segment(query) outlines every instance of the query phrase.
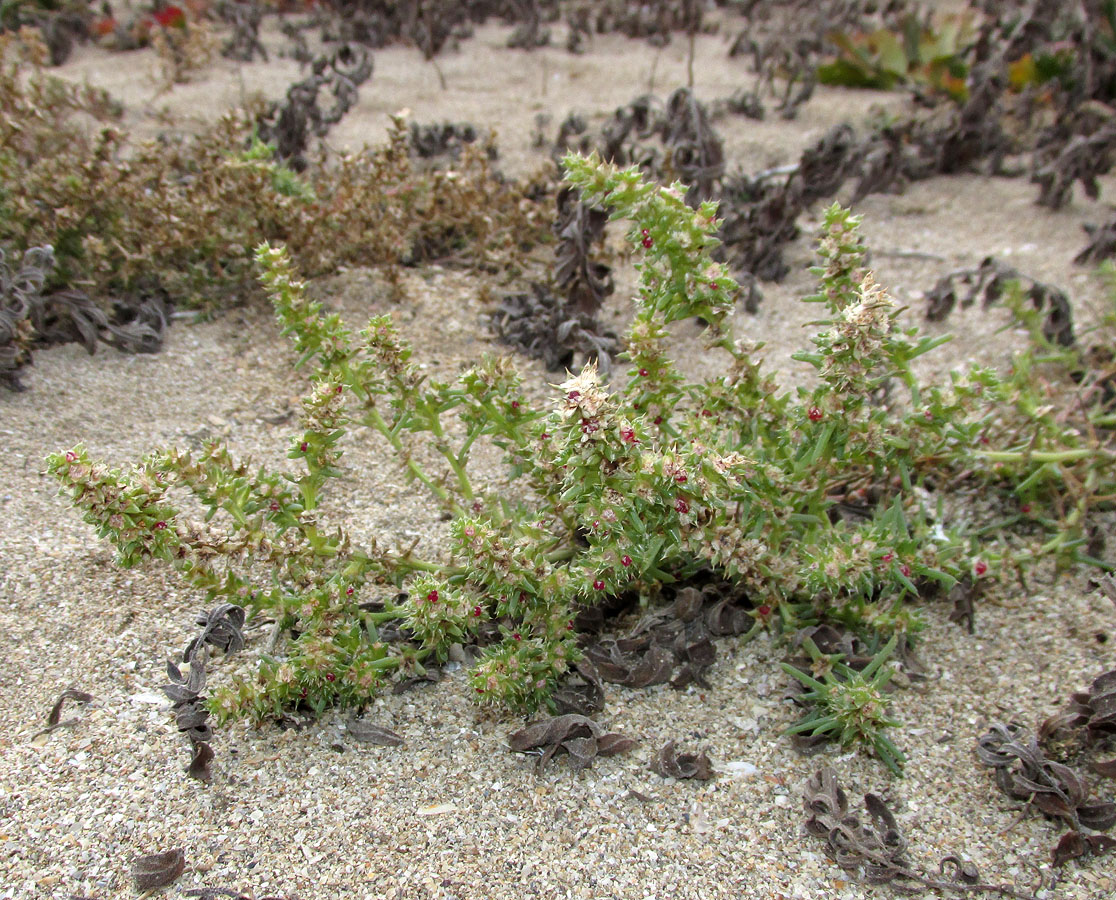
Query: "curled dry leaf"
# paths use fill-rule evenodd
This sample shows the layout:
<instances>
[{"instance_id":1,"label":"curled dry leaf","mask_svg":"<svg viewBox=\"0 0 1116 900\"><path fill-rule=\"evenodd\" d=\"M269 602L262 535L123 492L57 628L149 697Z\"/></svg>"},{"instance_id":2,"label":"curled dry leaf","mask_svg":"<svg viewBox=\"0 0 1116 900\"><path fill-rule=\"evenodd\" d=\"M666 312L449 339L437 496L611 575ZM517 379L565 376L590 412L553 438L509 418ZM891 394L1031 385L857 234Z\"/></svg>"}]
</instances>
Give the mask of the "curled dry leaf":
<instances>
[{"instance_id":1,"label":"curled dry leaf","mask_svg":"<svg viewBox=\"0 0 1116 900\"><path fill-rule=\"evenodd\" d=\"M1116 802L1087 802L1089 790L1083 779L1070 767L1046 758L1035 739L1018 724L995 724L978 742L977 753L982 762L995 768L997 784L1003 792L1013 799L1032 805L1048 816L1062 820L1074 833L1083 828L1099 831L1107 830L1116 825ZM1064 836L1054 852L1056 858L1068 859L1086 852L1071 854L1078 844Z\"/></svg>"},{"instance_id":2,"label":"curled dry leaf","mask_svg":"<svg viewBox=\"0 0 1116 900\"><path fill-rule=\"evenodd\" d=\"M201 742L195 744L195 752L187 771L189 776L203 782L208 783L212 781L212 772L210 764L214 757L214 752L209 743Z\"/></svg>"},{"instance_id":3,"label":"curled dry leaf","mask_svg":"<svg viewBox=\"0 0 1116 900\"><path fill-rule=\"evenodd\" d=\"M133 861L132 874L136 890L141 891L155 890L172 884L183 872L185 867L185 857L183 849L173 849L165 852L139 857Z\"/></svg>"},{"instance_id":4,"label":"curled dry leaf","mask_svg":"<svg viewBox=\"0 0 1116 900\"><path fill-rule=\"evenodd\" d=\"M695 779L705 781L710 780L713 776L711 761L704 752L694 753L678 753L675 742L671 739L659 751L652 762L652 768L658 775L680 779Z\"/></svg>"},{"instance_id":5,"label":"curled dry leaf","mask_svg":"<svg viewBox=\"0 0 1116 900\"><path fill-rule=\"evenodd\" d=\"M616 733L606 733L598 723L582 715L567 714L538 721L510 735L508 740L510 749L520 752L530 752L539 753L536 769L541 770L557 752L569 753L572 768L577 771L590 766L594 756L610 757L625 752L635 745L636 741Z\"/></svg>"},{"instance_id":6,"label":"curled dry leaf","mask_svg":"<svg viewBox=\"0 0 1116 900\"><path fill-rule=\"evenodd\" d=\"M1116 839L1103 835L1084 835L1077 831L1070 831L1064 834L1052 851L1052 861L1055 866L1060 867L1070 860L1090 855L1101 856L1116 848Z\"/></svg>"},{"instance_id":7,"label":"curled dry leaf","mask_svg":"<svg viewBox=\"0 0 1116 900\"><path fill-rule=\"evenodd\" d=\"M346 728L356 741L381 746L401 746L404 742L403 738L386 728L355 718L350 718L346 724Z\"/></svg>"},{"instance_id":8,"label":"curled dry leaf","mask_svg":"<svg viewBox=\"0 0 1116 900\"><path fill-rule=\"evenodd\" d=\"M45 736L60 728L68 728L76 725L81 721L77 718L61 720L61 712L67 700L83 703L88 703L94 699L91 694L73 689L67 689L61 693L48 715L47 727L35 733L31 739L35 746L42 746L45 742Z\"/></svg>"},{"instance_id":9,"label":"curled dry leaf","mask_svg":"<svg viewBox=\"0 0 1116 900\"><path fill-rule=\"evenodd\" d=\"M573 737L590 736L597 737L604 733L599 724L584 716L573 714L547 718L531 724L509 736L509 745L512 750L522 752L558 743Z\"/></svg>"},{"instance_id":10,"label":"curled dry leaf","mask_svg":"<svg viewBox=\"0 0 1116 900\"><path fill-rule=\"evenodd\" d=\"M189 643L183 654L183 661L189 662L200 647L206 644L210 644L228 654L236 653L244 648L245 642L243 631L246 615L244 608L233 604L225 603L219 605L209 612L199 616L196 623L203 627L198 636Z\"/></svg>"},{"instance_id":11,"label":"curled dry leaf","mask_svg":"<svg viewBox=\"0 0 1116 900\"><path fill-rule=\"evenodd\" d=\"M1023 294L1037 312L1046 312L1041 328L1044 338L1062 347L1072 347L1076 343L1070 301L1064 292L1053 286L1029 277L991 257L986 257L977 268L957 270L942 277L926 295L927 301L926 318L932 321L943 321L958 304L963 308L970 306L979 299L985 309L1002 298L1010 282L1019 282L1023 287Z\"/></svg>"},{"instance_id":12,"label":"curled dry leaf","mask_svg":"<svg viewBox=\"0 0 1116 900\"><path fill-rule=\"evenodd\" d=\"M48 716L48 726L52 728L74 723L77 720L69 720L65 723L60 721L62 709L67 700L85 704L90 702L94 699L92 694L74 689L66 689L59 696Z\"/></svg>"},{"instance_id":13,"label":"curled dry leaf","mask_svg":"<svg viewBox=\"0 0 1116 900\"><path fill-rule=\"evenodd\" d=\"M583 657L568 674L559 690L555 693L553 698L558 712L562 714L571 713L588 716L603 709L605 697L603 683L592 662Z\"/></svg>"},{"instance_id":14,"label":"curled dry leaf","mask_svg":"<svg viewBox=\"0 0 1116 900\"><path fill-rule=\"evenodd\" d=\"M902 890L916 890L918 886L939 890L955 891L962 895L983 892L1024 900L1035 900L1035 895L1017 891L1010 886L982 882L977 868L972 862L957 854L950 854L940 859L937 878L911 867L905 856L907 843L892 812L879 796L868 792L864 799L869 821L864 821L848 810L848 800L832 768L825 767L808 779L803 791L803 803L806 814L805 828L808 833L825 841L827 852L841 868L850 873L861 873L864 881L877 884L890 883Z\"/></svg>"}]
</instances>

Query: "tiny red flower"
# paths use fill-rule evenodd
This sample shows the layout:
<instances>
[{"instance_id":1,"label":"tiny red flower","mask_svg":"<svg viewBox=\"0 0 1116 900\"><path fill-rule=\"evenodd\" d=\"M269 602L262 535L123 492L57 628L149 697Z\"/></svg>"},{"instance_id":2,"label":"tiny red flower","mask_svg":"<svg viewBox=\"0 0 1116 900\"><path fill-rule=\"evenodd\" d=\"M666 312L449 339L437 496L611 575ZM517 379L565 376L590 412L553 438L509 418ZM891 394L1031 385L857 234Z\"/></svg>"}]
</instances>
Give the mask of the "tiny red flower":
<instances>
[{"instance_id":1,"label":"tiny red flower","mask_svg":"<svg viewBox=\"0 0 1116 900\"><path fill-rule=\"evenodd\" d=\"M330 672L325 675L326 680L333 683L336 679L335 673Z\"/></svg>"},{"instance_id":2,"label":"tiny red flower","mask_svg":"<svg viewBox=\"0 0 1116 900\"><path fill-rule=\"evenodd\" d=\"M641 229L641 236L646 238L649 234L649 230L645 228Z\"/></svg>"},{"instance_id":3,"label":"tiny red flower","mask_svg":"<svg viewBox=\"0 0 1116 900\"><path fill-rule=\"evenodd\" d=\"M521 641L522 639L520 633L516 632L512 634L514 641Z\"/></svg>"},{"instance_id":4,"label":"tiny red flower","mask_svg":"<svg viewBox=\"0 0 1116 900\"><path fill-rule=\"evenodd\" d=\"M681 514L685 514L689 512L689 507L687 501L683 498L680 497L675 500L674 507L677 512Z\"/></svg>"},{"instance_id":5,"label":"tiny red flower","mask_svg":"<svg viewBox=\"0 0 1116 900\"><path fill-rule=\"evenodd\" d=\"M480 606L475 606L473 609L473 617L480 617L482 614L482 610Z\"/></svg>"},{"instance_id":6,"label":"tiny red flower","mask_svg":"<svg viewBox=\"0 0 1116 900\"><path fill-rule=\"evenodd\" d=\"M337 385L334 392L339 395L343 392L343 386L341 385Z\"/></svg>"},{"instance_id":7,"label":"tiny red flower","mask_svg":"<svg viewBox=\"0 0 1116 900\"><path fill-rule=\"evenodd\" d=\"M719 287L718 283L711 281L709 284L710 289L714 290L718 290L720 288Z\"/></svg>"},{"instance_id":8,"label":"tiny red flower","mask_svg":"<svg viewBox=\"0 0 1116 900\"><path fill-rule=\"evenodd\" d=\"M808 416L810 420L815 422L819 421L823 418L823 414L819 408L815 406L810 408L808 412Z\"/></svg>"},{"instance_id":9,"label":"tiny red flower","mask_svg":"<svg viewBox=\"0 0 1116 900\"><path fill-rule=\"evenodd\" d=\"M987 563L982 560L977 560L974 566L974 571L977 576L980 577L985 575L988 569Z\"/></svg>"},{"instance_id":10,"label":"tiny red flower","mask_svg":"<svg viewBox=\"0 0 1116 900\"><path fill-rule=\"evenodd\" d=\"M688 480L687 474L679 472L681 473L676 474L674 480L678 483L686 483Z\"/></svg>"},{"instance_id":11,"label":"tiny red flower","mask_svg":"<svg viewBox=\"0 0 1116 900\"><path fill-rule=\"evenodd\" d=\"M638 374L642 377L648 377L650 373L648 369L644 368L640 368Z\"/></svg>"},{"instance_id":12,"label":"tiny red flower","mask_svg":"<svg viewBox=\"0 0 1116 900\"><path fill-rule=\"evenodd\" d=\"M300 445L300 452L306 453L308 450L308 442L303 441Z\"/></svg>"},{"instance_id":13,"label":"tiny red flower","mask_svg":"<svg viewBox=\"0 0 1116 900\"><path fill-rule=\"evenodd\" d=\"M430 603L436 603L439 599L439 592L436 590L431 590L426 596L426 600Z\"/></svg>"},{"instance_id":14,"label":"tiny red flower","mask_svg":"<svg viewBox=\"0 0 1116 900\"><path fill-rule=\"evenodd\" d=\"M891 562L894 558L894 553L888 552L881 557L881 562L887 563Z\"/></svg>"},{"instance_id":15,"label":"tiny red flower","mask_svg":"<svg viewBox=\"0 0 1116 900\"><path fill-rule=\"evenodd\" d=\"M479 687L475 689L478 694L482 694L484 693L484 689Z\"/></svg>"},{"instance_id":16,"label":"tiny red flower","mask_svg":"<svg viewBox=\"0 0 1116 900\"><path fill-rule=\"evenodd\" d=\"M653 245L652 237L648 236L643 238L641 242L644 248L650 249Z\"/></svg>"},{"instance_id":17,"label":"tiny red flower","mask_svg":"<svg viewBox=\"0 0 1116 900\"><path fill-rule=\"evenodd\" d=\"M475 536L475 528L471 525L467 525L463 530L464 536L471 538Z\"/></svg>"},{"instance_id":18,"label":"tiny red flower","mask_svg":"<svg viewBox=\"0 0 1116 900\"><path fill-rule=\"evenodd\" d=\"M756 608L757 613L760 617L765 618L771 615L772 611L772 607L767 604L763 604Z\"/></svg>"},{"instance_id":19,"label":"tiny red flower","mask_svg":"<svg viewBox=\"0 0 1116 900\"><path fill-rule=\"evenodd\" d=\"M180 27L185 25L185 15L182 9L177 6L170 5L154 13L155 20L163 27Z\"/></svg>"},{"instance_id":20,"label":"tiny red flower","mask_svg":"<svg viewBox=\"0 0 1116 900\"><path fill-rule=\"evenodd\" d=\"M661 415L657 416L653 419L653 424L658 425L662 424L662 416Z\"/></svg>"},{"instance_id":21,"label":"tiny red flower","mask_svg":"<svg viewBox=\"0 0 1116 900\"><path fill-rule=\"evenodd\" d=\"M568 399L575 402L580 399L580 392L577 390L573 390L568 393Z\"/></svg>"},{"instance_id":22,"label":"tiny red flower","mask_svg":"<svg viewBox=\"0 0 1116 900\"><path fill-rule=\"evenodd\" d=\"M541 433L540 438L542 440L546 440L550 438L550 434L545 431Z\"/></svg>"},{"instance_id":23,"label":"tiny red flower","mask_svg":"<svg viewBox=\"0 0 1116 900\"><path fill-rule=\"evenodd\" d=\"M633 428L621 428L621 438L627 443L638 443L640 442L635 433Z\"/></svg>"},{"instance_id":24,"label":"tiny red flower","mask_svg":"<svg viewBox=\"0 0 1116 900\"><path fill-rule=\"evenodd\" d=\"M66 461L73 462L77 460L77 454L72 451L68 451L65 455Z\"/></svg>"},{"instance_id":25,"label":"tiny red flower","mask_svg":"<svg viewBox=\"0 0 1116 900\"><path fill-rule=\"evenodd\" d=\"M1029 515L1032 511L1032 506L1028 503L1023 503L1020 508L1021 512L1025 515Z\"/></svg>"},{"instance_id":26,"label":"tiny red flower","mask_svg":"<svg viewBox=\"0 0 1116 900\"><path fill-rule=\"evenodd\" d=\"M279 511L280 507L279 502L272 500L269 505L269 509L273 512Z\"/></svg>"},{"instance_id":27,"label":"tiny red flower","mask_svg":"<svg viewBox=\"0 0 1116 900\"><path fill-rule=\"evenodd\" d=\"M900 566L900 571L905 578L910 578L911 574L911 570L909 566L905 564Z\"/></svg>"},{"instance_id":28,"label":"tiny red flower","mask_svg":"<svg viewBox=\"0 0 1116 900\"><path fill-rule=\"evenodd\" d=\"M473 512L479 514L483 509L483 503L479 500L475 500L472 505Z\"/></svg>"},{"instance_id":29,"label":"tiny red flower","mask_svg":"<svg viewBox=\"0 0 1116 900\"><path fill-rule=\"evenodd\" d=\"M596 432L600 427L597 422L590 420L584 420L580 429L586 434L591 434Z\"/></svg>"},{"instance_id":30,"label":"tiny red flower","mask_svg":"<svg viewBox=\"0 0 1116 900\"><path fill-rule=\"evenodd\" d=\"M354 588L350 585L346 590L346 595L351 597L354 593Z\"/></svg>"},{"instance_id":31,"label":"tiny red flower","mask_svg":"<svg viewBox=\"0 0 1116 900\"><path fill-rule=\"evenodd\" d=\"M154 530L163 530L167 528L167 523L164 521L156 521L153 526Z\"/></svg>"},{"instance_id":32,"label":"tiny red flower","mask_svg":"<svg viewBox=\"0 0 1116 900\"><path fill-rule=\"evenodd\" d=\"M621 563L625 568L630 566L632 564L632 560L630 556L624 555L621 559Z\"/></svg>"},{"instance_id":33,"label":"tiny red flower","mask_svg":"<svg viewBox=\"0 0 1116 900\"><path fill-rule=\"evenodd\" d=\"M593 580L593 588L598 591L604 589L605 585L604 581L600 579Z\"/></svg>"},{"instance_id":34,"label":"tiny red flower","mask_svg":"<svg viewBox=\"0 0 1116 900\"><path fill-rule=\"evenodd\" d=\"M520 404L518 400L513 400L511 403L511 408L514 410L518 410L520 406Z\"/></svg>"},{"instance_id":35,"label":"tiny red flower","mask_svg":"<svg viewBox=\"0 0 1116 900\"><path fill-rule=\"evenodd\" d=\"M711 410L707 409L703 409L701 415L704 417L711 417L713 414Z\"/></svg>"}]
</instances>

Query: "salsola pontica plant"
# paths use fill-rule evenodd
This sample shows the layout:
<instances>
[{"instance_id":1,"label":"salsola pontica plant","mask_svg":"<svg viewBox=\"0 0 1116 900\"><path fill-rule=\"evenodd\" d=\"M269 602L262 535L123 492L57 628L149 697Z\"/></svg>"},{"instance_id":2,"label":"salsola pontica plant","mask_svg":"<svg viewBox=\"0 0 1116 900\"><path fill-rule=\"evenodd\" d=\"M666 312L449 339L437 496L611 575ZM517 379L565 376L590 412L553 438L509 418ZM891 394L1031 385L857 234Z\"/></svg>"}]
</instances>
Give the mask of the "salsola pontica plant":
<instances>
[{"instance_id":1,"label":"salsola pontica plant","mask_svg":"<svg viewBox=\"0 0 1116 900\"><path fill-rule=\"evenodd\" d=\"M358 334L307 296L283 248L263 245L256 255L284 332L313 373L298 432L287 445L293 471L260 469L215 443L196 454L164 449L123 473L91 460L80 447L51 457L49 467L100 534L114 542L122 565L154 557L173 564L210 604L232 603L276 622L276 636L260 656L257 673L212 691L211 706L218 715L278 716L291 707L364 706L388 678L411 678L447 658L453 644L476 642L482 646L468 679L478 701L523 710L554 705L555 691L582 654L574 624L577 612L619 594L653 600L665 586L710 569L746 590L754 623L747 634L784 633L830 619L890 641L911 641L919 623L912 600L975 573L990 579L1003 569L1008 550L985 543L978 561L974 535L942 517L926 479L970 472L1004 396L996 374L975 368L942 386L919 384L910 362L940 342L899 328L894 303L866 269L854 218L835 205L826 215L817 301L827 310L812 349L799 357L818 371L817 387L786 392L761 371L757 346L733 338L730 315L737 283L713 256L719 222L715 203L687 206L685 187L648 184L637 171L570 155L566 175L588 203L607 207L625 223L641 276L623 358L627 376L606 387L592 364L556 385L550 409L533 408L510 361L486 357L448 383L425 377L389 316L374 317ZM344 466L341 437L355 428L382 434L406 477L448 515L448 559L436 560L354 538L321 516L320 499ZM902 757L878 734L884 725L881 659L857 678L812 683L844 737L885 749L891 766ZM705 322L708 353L725 361L725 374L699 383L688 379L670 356L671 324L696 318ZM503 449L515 493L497 496L479 489L470 475L470 451L483 440ZM192 493L210 513L205 522L191 519L173 498L181 489ZM412 449L419 439L434 447L439 464L421 461ZM863 688L865 703L844 695ZM812 720L827 731L825 712Z\"/></svg>"}]
</instances>

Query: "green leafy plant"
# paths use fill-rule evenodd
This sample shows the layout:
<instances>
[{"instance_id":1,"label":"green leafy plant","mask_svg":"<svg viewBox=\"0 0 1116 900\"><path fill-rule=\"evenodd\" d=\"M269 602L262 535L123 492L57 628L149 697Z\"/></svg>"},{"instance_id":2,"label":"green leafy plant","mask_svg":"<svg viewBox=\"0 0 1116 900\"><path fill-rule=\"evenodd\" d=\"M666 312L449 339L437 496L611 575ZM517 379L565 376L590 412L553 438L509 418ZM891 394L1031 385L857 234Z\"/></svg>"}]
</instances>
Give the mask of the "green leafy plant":
<instances>
[{"instance_id":1,"label":"green leafy plant","mask_svg":"<svg viewBox=\"0 0 1116 900\"><path fill-rule=\"evenodd\" d=\"M812 350L799 357L817 370L817 386L784 393L762 372L757 346L732 338L730 317L737 285L713 256L719 223L714 202L688 207L685 186L648 184L638 171L572 155L566 158L567 179L585 199L623 219L639 266L639 288L623 356L627 377L606 388L592 364L559 384L549 409L532 408L508 359L485 358L448 383L425 377L388 315L373 317L358 334L307 296L284 249L264 245L257 251L263 282L302 365L313 364L313 384L303 401L302 429L288 444L294 472L257 468L214 442L197 455L165 449L125 473L91 460L81 447L50 457L49 469L126 566L151 558L170 562L212 604L234 603L277 624L256 673L213 691L210 704L219 717L248 713L262 719L294 706L364 705L388 677L411 677L447 657L454 643L477 642L481 651L468 677L479 701L525 711L551 705L561 680L581 656L574 621L579 610L620 594L652 602L666 586L710 570L747 590L755 625L748 633L782 633L830 618L890 641L911 640L918 619L908 602L967 577L991 577L1007 568L995 546L976 554L973 526L949 521L927 487L969 479L1005 401L1005 387L993 372L975 368L942 386L922 386L910 364L941 342L897 327L897 308L866 269L855 217L835 205L826 213L817 301L827 310ZM382 435L406 479L419 484L450 517L447 559L427 560L409 550L355 545L344 529L326 524L319 509L324 491L343 472L342 436L364 427ZM892 767L902 756L877 736L888 722L875 705L884 657L841 687L823 681L826 707L848 740L867 740ZM706 351L726 364L725 374L702 381L689 381L670 355L671 324L697 318L706 323ZM470 477L470 453L481 440L502 448L514 489L505 495L484 491ZM192 519L178 498L185 491L207 511L204 522ZM419 460L418 441L436 450L437 465Z\"/></svg>"},{"instance_id":2,"label":"green leafy plant","mask_svg":"<svg viewBox=\"0 0 1116 900\"><path fill-rule=\"evenodd\" d=\"M817 77L824 84L889 90L901 85L916 84L942 93L962 102L969 96L965 80L969 67L964 57L978 35L971 14L947 16L934 23L924 22L914 13L905 16L897 30L881 28L871 32L855 33L831 32L827 39L840 50L835 58L818 66Z\"/></svg>"},{"instance_id":3,"label":"green leafy plant","mask_svg":"<svg viewBox=\"0 0 1116 900\"><path fill-rule=\"evenodd\" d=\"M803 684L808 691L795 699L813 707L801 721L787 729L787 734L808 734L812 736L834 736L844 748L858 742L870 746L893 773L899 774L906 757L883 732L885 728L897 726L898 722L888 716L883 692L894 670L885 665L895 648L898 637L894 635L866 667L858 671L843 663L841 654L823 654L809 636L802 642L813 664L809 674L786 663L781 664L783 670Z\"/></svg>"}]
</instances>

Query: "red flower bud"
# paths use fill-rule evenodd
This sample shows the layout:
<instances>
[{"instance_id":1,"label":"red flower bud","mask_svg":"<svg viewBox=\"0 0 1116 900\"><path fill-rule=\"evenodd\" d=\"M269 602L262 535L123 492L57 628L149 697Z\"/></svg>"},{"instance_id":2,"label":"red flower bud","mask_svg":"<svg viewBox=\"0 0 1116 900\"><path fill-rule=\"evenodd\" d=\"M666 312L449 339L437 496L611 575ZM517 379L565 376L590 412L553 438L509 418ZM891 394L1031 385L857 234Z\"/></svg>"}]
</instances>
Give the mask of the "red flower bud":
<instances>
[{"instance_id":1,"label":"red flower bud","mask_svg":"<svg viewBox=\"0 0 1116 900\"><path fill-rule=\"evenodd\" d=\"M632 564L632 560L630 556L624 555L621 559L621 563L625 568L630 566Z\"/></svg>"},{"instance_id":2,"label":"red flower bud","mask_svg":"<svg viewBox=\"0 0 1116 900\"><path fill-rule=\"evenodd\" d=\"M72 451L68 451L65 455L66 460L71 463L76 461L78 459L77 454Z\"/></svg>"},{"instance_id":3,"label":"red flower bud","mask_svg":"<svg viewBox=\"0 0 1116 900\"><path fill-rule=\"evenodd\" d=\"M653 241L651 237L648 236L643 238L641 242L644 248L650 249L653 245Z\"/></svg>"},{"instance_id":4,"label":"red flower bud","mask_svg":"<svg viewBox=\"0 0 1116 900\"><path fill-rule=\"evenodd\" d=\"M762 618L766 618L771 615L772 611L772 607L767 604L761 604L756 610L757 614Z\"/></svg>"},{"instance_id":5,"label":"red flower bud","mask_svg":"<svg viewBox=\"0 0 1116 900\"><path fill-rule=\"evenodd\" d=\"M277 512L280 508L280 504L276 501L272 500L269 505L269 509L273 512Z\"/></svg>"},{"instance_id":6,"label":"red flower bud","mask_svg":"<svg viewBox=\"0 0 1116 900\"><path fill-rule=\"evenodd\" d=\"M680 497L675 500L674 507L677 512L681 514L685 514L689 512L689 507L687 501L683 498Z\"/></svg>"},{"instance_id":7,"label":"red flower bud","mask_svg":"<svg viewBox=\"0 0 1116 900\"><path fill-rule=\"evenodd\" d=\"M300 452L305 453L308 451L308 442L304 441L300 445Z\"/></svg>"},{"instance_id":8,"label":"red flower bud","mask_svg":"<svg viewBox=\"0 0 1116 900\"><path fill-rule=\"evenodd\" d=\"M621 428L621 438L627 443L640 443L639 439L637 438L633 428Z\"/></svg>"},{"instance_id":9,"label":"red flower bud","mask_svg":"<svg viewBox=\"0 0 1116 900\"><path fill-rule=\"evenodd\" d=\"M482 614L482 610L480 606L475 606L473 609L473 617L480 617Z\"/></svg>"},{"instance_id":10,"label":"red flower bud","mask_svg":"<svg viewBox=\"0 0 1116 900\"><path fill-rule=\"evenodd\" d=\"M522 639L520 633L516 632L512 634L512 636L515 641L521 641Z\"/></svg>"},{"instance_id":11,"label":"red flower bud","mask_svg":"<svg viewBox=\"0 0 1116 900\"><path fill-rule=\"evenodd\" d=\"M177 6L170 5L154 13L154 18L161 27L183 27L185 24L185 15L182 9Z\"/></svg>"},{"instance_id":12,"label":"red flower bud","mask_svg":"<svg viewBox=\"0 0 1116 900\"><path fill-rule=\"evenodd\" d=\"M974 571L977 576L980 577L985 575L988 569L987 563L982 560L977 560L974 566Z\"/></svg>"},{"instance_id":13,"label":"red flower bud","mask_svg":"<svg viewBox=\"0 0 1116 900\"><path fill-rule=\"evenodd\" d=\"M604 589L605 585L604 581L600 579L593 580L593 588L598 591Z\"/></svg>"},{"instance_id":14,"label":"red flower bud","mask_svg":"<svg viewBox=\"0 0 1116 900\"><path fill-rule=\"evenodd\" d=\"M336 679L335 673L330 672L325 675L326 680L333 683Z\"/></svg>"},{"instance_id":15,"label":"red flower bud","mask_svg":"<svg viewBox=\"0 0 1116 900\"><path fill-rule=\"evenodd\" d=\"M663 416L659 415L653 419L653 424L658 425L662 424L662 417Z\"/></svg>"},{"instance_id":16,"label":"red flower bud","mask_svg":"<svg viewBox=\"0 0 1116 900\"><path fill-rule=\"evenodd\" d=\"M339 395L343 392L343 386L341 385L337 385L334 390L335 393Z\"/></svg>"},{"instance_id":17,"label":"red flower bud","mask_svg":"<svg viewBox=\"0 0 1116 900\"><path fill-rule=\"evenodd\" d=\"M518 410L520 406L520 404L518 400L513 400L510 405L513 410Z\"/></svg>"},{"instance_id":18,"label":"red flower bud","mask_svg":"<svg viewBox=\"0 0 1116 900\"><path fill-rule=\"evenodd\" d=\"M426 596L426 600L430 603L436 603L439 599L439 592L436 590L431 590Z\"/></svg>"},{"instance_id":19,"label":"red flower bud","mask_svg":"<svg viewBox=\"0 0 1116 900\"><path fill-rule=\"evenodd\" d=\"M463 530L463 534L467 537L471 538L475 536L475 528L471 525L466 525Z\"/></svg>"},{"instance_id":20,"label":"red flower bud","mask_svg":"<svg viewBox=\"0 0 1116 900\"><path fill-rule=\"evenodd\" d=\"M648 377L650 373L648 369L644 368L640 368L638 374L642 377Z\"/></svg>"},{"instance_id":21,"label":"red flower bud","mask_svg":"<svg viewBox=\"0 0 1116 900\"><path fill-rule=\"evenodd\" d=\"M167 523L164 521L158 521L154 523L153 528L155 530L163 530L167 528Z\"/></svg>"},{"instance_id":22,"label":"red flower bud","mask_svg":"<svg viewBox=\"0 0 1116 900\"><path fill-rule=\"evenodd\" d=\"M678 483L685 483L689 480L686 474L682 472L676 474L674 480Z\"/></svg>"},{"instance_id":23,"label":"red flower bud","mask_svg":"<svg viewBox=\"0 0 1116 900\"><path fill-rule=\"evenodd\" d=\"M346 590L346 595L351 597L354 593L354 588L350 585Z\"/></svg>"},{"instance_id":24,"label":"red flower bud","mask_svg":"<svg viewBox=\"0 0 1116 900\"><path fill-rule=\"evenodd\" d=\"M809 419L814 422L820 421L823 417L823 413L817 406L809 408L808 415Z\"/></svg>"},{"instance_id":25,"label":"red flower bud","mask_svg":"<svg viewBox=\"0 0 1116 900\"><path fill-rule=\"evenodd\" d=\"M568 393L568 399L575 402L580 399L580 392L577 390L573 390Z\"/></svg>"},{"instance_id":26,"label":"red flower bud","mask_svg":"<svg viewBox=\"0 0 1116 900\"><path fill-rule=\"evenodd\" d=\"M906 578L910 578L911 574L911 570L909 566L905 564L900 567L901 574Z\"/></svg>"}]
</instances>

